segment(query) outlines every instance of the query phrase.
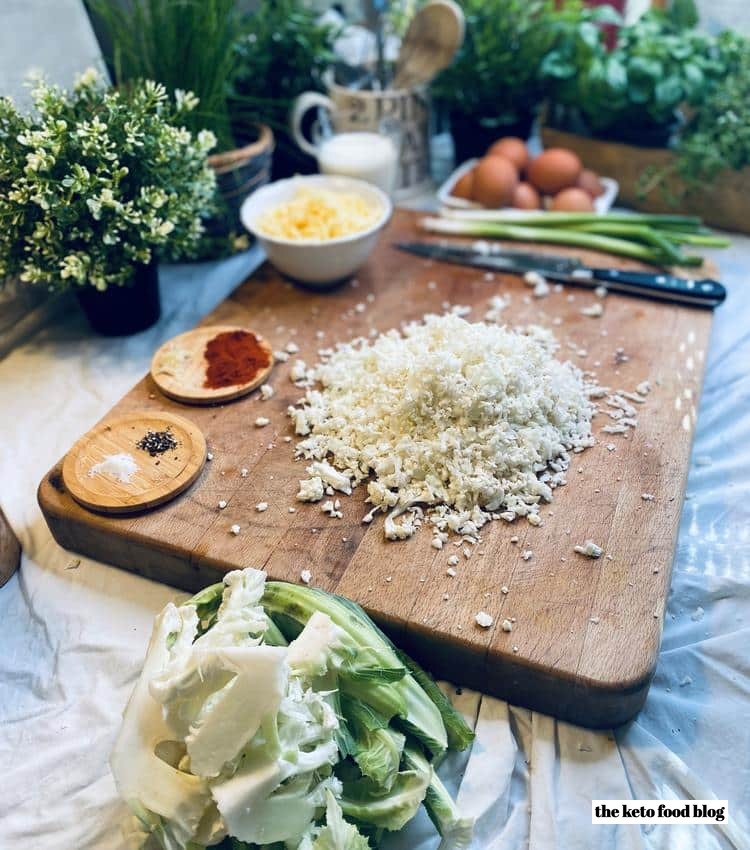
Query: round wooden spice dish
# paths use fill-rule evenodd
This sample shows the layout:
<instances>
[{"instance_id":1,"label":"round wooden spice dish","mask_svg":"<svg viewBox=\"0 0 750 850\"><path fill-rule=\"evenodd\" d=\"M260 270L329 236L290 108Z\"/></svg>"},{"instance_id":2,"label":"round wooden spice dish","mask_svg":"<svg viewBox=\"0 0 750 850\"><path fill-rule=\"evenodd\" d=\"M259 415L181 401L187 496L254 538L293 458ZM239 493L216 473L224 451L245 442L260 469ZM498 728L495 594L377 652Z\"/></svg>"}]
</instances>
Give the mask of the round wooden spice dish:
<instances>
[{"instance_id":1,"label":"round wooden spice dish","mask_svg":"<svg viewBox=\"0 0 750 850\"><path fill-rule=\"evenodd\" d=\"M203 405L229 401L246 395L266 380L273 366L273 355L271 347L263 338L249 330L238 326L215 325L193 329L170 340L159 348L152 359L151 376L161 391L169 397L183 403Z\"/></svg>"},{"instance_id":2,"label":"round wooden spice dish","mask_svg":"<svg viewBox=\"0 0 750 850\"><path fill-rule=\"evenodd\" d=\"M126 514L152 508L170 500L186 490L198 477L206 461L206 441L200 429L190 421L173 414L146 411L125 414L101 423L81 438L65 457L62 470L65 486L77 502L94 511L110 514Z\"/></svg>"}]
</instances>

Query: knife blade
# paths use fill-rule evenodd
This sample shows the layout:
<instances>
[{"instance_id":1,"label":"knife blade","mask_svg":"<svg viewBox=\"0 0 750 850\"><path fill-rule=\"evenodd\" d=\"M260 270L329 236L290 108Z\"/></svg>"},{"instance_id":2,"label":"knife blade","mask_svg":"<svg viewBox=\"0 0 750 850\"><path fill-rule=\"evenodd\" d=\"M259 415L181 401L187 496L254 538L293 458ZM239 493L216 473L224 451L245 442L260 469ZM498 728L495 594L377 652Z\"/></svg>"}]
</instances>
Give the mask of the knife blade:
<instances>
[{"instance_id":1,"label":"knife blade","mask_svg":"<svg viewBox=\"0 0 750 850\"><path fill-rule=\"evenodd\" d=\"M415 242L396 242L398 249L426 258L501 271L544 271L564 273L571 273L582 265L579 259L567 256L524 251L512 249L501 249L488 243L479 241L471 245L461 245L445 242Z\"/></svg>"},{"instance_id":2,"label":"knife blade","mask_svg":"<svg viewBox=\"0 0 750 850\"><path fill-rule=\"evenodd\" d=\"M726 290L720 282L709 279L682 278L665 272L644 272L610 268L587 267L576 257L515 250L480 242L469 245L460 245L443 242L414 242L395 242L397 249L425 258L506 273L524 274L530 271L536 271L553 281L591 288L602 285L614 292L713 309L726 299Z\"/></svg>"}]
</instances>

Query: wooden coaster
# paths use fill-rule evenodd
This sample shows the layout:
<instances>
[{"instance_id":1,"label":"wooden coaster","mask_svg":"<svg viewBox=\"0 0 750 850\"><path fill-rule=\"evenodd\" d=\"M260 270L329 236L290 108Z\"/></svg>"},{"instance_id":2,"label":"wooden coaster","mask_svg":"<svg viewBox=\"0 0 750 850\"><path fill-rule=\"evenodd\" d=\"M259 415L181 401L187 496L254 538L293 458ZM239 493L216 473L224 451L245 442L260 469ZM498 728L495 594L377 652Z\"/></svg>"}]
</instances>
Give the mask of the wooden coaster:
<instances>
[{"instance_id":1,"label":"wooden coaster","mask_svg":"<svg viewBox=\"0 0 750 850\"><path fill-rule=\"evenodd\" d=\"M154 507L168 501L184 491L196 480L206 461L206 441L200 429L188 420L170 413L146 412L135 412L116 417L97 426L82 437L68 453L63 461L63 478L66 487L76 501L94 511L110 514L126 514ZM176 447L152 456L145 450L137 447L137 443L150 431L159 432L168 430L177 443ZM118 478L117 473L94 468L108 457L123 454L129 456L136 468Z\"/></svg>"},{"instance_id":2,"label":"wooden coaster","mask_svg":"<svg viewBox=\"0 0 750 850\"><path fill-rule=\"evenodd\" d=\"M210 404L236 399L247 394L264 382L273 368L273 355L270 345L260 336L244 328L237 326L214 325L195 329L180 335L164 343L156 352L151 362L151 376L161 391L172 399L189 404ZM209 363L206 357L206 345L221 334L239 334L246 339L249 333L267 357L268 365L260 369L247 381L213 388L207 385Z\"/></svg>"}]
</instances>

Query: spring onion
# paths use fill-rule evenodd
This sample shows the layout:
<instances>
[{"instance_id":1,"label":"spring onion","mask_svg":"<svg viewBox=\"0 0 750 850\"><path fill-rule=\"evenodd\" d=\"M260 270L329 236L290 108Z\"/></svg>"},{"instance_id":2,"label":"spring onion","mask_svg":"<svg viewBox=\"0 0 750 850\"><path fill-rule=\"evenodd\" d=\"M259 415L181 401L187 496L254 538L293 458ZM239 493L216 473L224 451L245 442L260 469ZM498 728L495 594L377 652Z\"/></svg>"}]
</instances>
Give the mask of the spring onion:
<instances>
[{"instance_id":1,"label":"spring onion","mask_svg":"<svg viewBox=\"0 0 750 850\"><path fill-rule=\"evenodd\" d=\"M498 238L512 241L539 242L590 249L635 259L658 266L693 266L702 264L701 256L683 253L680 246L726 247L729 243L724 237L716 236L702 226L701 220L695 216L616 213L541 212L517 210L445 210L439 218L429 217L421 221L422 228L431 232L463 236Z\"/></svg>"}]
</instances>

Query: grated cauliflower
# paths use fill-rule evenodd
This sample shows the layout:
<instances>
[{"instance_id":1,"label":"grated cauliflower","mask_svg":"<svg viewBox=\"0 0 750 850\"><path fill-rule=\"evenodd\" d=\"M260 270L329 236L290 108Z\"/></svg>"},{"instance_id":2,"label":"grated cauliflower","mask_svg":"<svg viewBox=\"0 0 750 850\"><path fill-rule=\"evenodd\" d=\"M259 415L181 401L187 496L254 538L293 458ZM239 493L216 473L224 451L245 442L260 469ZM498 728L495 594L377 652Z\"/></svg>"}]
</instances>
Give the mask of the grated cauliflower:
<instances>
[{"instance_id":1,"label":"grated cauliflower","mask_svg":"<svg viewBox=\"0 0 750 850\"><path fill-rule=\"evenodd\" d=\"M594 412L581 371L554 358L558 345L550 332L534 326L518 331L483 323L470 323L456 315L431 315L371 340L359 339L340 345L310 372L318 387L310 387L299 403L288 410L300 439L295 454L312 462L307 471L344 491L368 479L368 501L388 515L384 530L389 539L409 538L421 524L422 516L438 529L473 535L491 518L536 515L541 502L551 501L553 488L564 483L570 452L592 446L591 419ZM340 480L333 484L330 469L338 471Z\"/></svg>"}]
</instances>

